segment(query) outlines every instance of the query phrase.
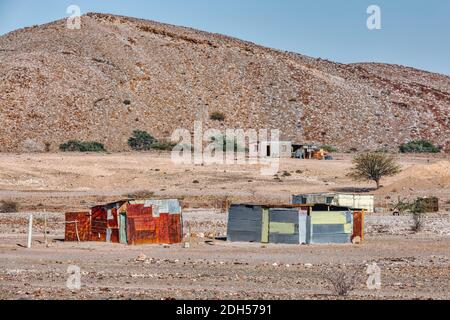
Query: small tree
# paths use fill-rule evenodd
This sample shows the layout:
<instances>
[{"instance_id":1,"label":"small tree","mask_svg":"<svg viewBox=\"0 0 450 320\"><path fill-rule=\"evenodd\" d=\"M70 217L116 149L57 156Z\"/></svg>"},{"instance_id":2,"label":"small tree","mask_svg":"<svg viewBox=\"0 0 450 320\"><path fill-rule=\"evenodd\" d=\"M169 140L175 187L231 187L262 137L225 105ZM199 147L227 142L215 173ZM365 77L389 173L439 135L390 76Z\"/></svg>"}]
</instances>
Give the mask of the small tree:
<instances>
[{"instance_id":1,"label":"small tree","mask_svg":"<svg viewBox=\"0 0 450 320\"><path fill-rule=\"evenodd\" d=\"M71 140L65 143L64 143L59 146L60 151L65 152L105 152L106 150L105 146L101 143L94 141L87 141Z\"/></svg>"},{"instance_id":2,"label":"small tree","mask_svg":"<svg viewBox=\"0 0 450 320\"><path fill-rule=\"evenodd\" d=\"M399 147L401 153L438 153L440 152L440 148L436 146L431 142L427 140L414 140L416 141L411 141L407 143L403 144Z\"/></svg>"},{"instance_id":3,"label":"small tree","mask_svg":"<svg viewBox=\"0 0 450 320\"><path fill-rule=\"evenodd\" d=\"M135 130L134 132L133 130L133 135L129 138L128 143L131 148L136 151L147 151L152 149L152 145L156 142L156 139L148 133L149 132L139 130Z\"/></svg>"},{"instance_id":4,"label":"small tree","mask_svg":"<svg viewBox=\"0 0 450 320\"><path fill-rule=\"evenodd\" d=\"M367 153L356 156L353 160L354 166L348 175L349 176L356 180L371 180L375 181L378 189L380 188L380 181L382 177L387 176L393 176L401 172L401 167L398 165L393 157L387 154L381 153Z\"/></svg>"},{"instance_id":5,"label":"small tree","mask_svg":"<svg viewBox=\"0 0 450 320\"><path fill-rule=\"evenodd\" d=\"M213 112L210 117L211 120L218 121L224 121L225 119L225 115L223 113L219 112Z\"/></svg>"},{"instance_id":6,"label":"small tree","mask_svg":"<svg viewBox=\"0 0 450 320\"><path fill-rule=\"evenodd\" d=\"M338 150L335 146L327 144L325 144L320 146L320 149L322 149L327 152L331 153L335 153L339 151Z\"/></svg>"}]
</instances>

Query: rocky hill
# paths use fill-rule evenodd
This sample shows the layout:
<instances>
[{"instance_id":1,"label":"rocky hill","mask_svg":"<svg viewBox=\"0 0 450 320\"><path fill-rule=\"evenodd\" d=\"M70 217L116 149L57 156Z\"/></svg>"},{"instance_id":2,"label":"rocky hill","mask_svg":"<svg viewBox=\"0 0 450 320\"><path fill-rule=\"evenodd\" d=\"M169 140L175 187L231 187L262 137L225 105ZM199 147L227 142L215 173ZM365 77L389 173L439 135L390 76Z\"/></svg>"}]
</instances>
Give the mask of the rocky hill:
<instances>
[{"instance_id":1,"label":"rocky hill","mask_svg":"<svg viewBox=\"0 0 450 320\"><path fill-rule=\"evenodd\" d=\"M176 128L193 129L193 120L203 120L205 127L222 129L229 128L280 128L284 138L300 142L328 143L338 146L342 151L386 148L397 149L399 144L412 139L426 138L450 150L450 77L400 66L368 63L354 64L341 64L271 49L225 36L133 18L93 13L82 16L82 28L78 30L67 29L65 20L15 31L0 38L0 151L22 151L57 150L59 144L70 139L93 140L105 143L110 151L128 150L127 140L134 129L143 129L162 139L170 137ZM210 114L216 110L226 115L223 122L210 120Z\"/></svg>"}]
</instances>

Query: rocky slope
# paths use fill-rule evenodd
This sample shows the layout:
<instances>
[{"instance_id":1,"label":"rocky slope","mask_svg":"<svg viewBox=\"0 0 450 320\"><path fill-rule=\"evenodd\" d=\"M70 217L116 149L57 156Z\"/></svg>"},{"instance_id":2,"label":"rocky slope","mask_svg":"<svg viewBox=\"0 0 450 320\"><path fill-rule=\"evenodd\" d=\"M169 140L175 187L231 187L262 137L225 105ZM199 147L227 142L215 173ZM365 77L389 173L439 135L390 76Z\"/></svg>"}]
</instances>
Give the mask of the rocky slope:
<instances>
[{"instance_id":1,"label":"rocky slope","mask_svg":"<svg viewBox=\"0 0 450 320\"><path fill-rule=\"evenodd\" d=\"M69 139L88 139L105 143L110 151L128 150L127 140L134 129L145 129L159 138L168 138L176 128L193 129L193 121L202 120L207 128L277 128L282 130L284 138L296 141L334 144L343 151L385 148L396 149L400 143L417 138L426 138L450 150L450 77L400 66L368 63L345 65L266 48L232 38L164 24L124 17L93 13L82 16L82 28L78 30L67 29L65 20L15 31L0 38L0 151L23 151L56 150L59 144ZM226 117L225 122L211 121L208 116L215 111L223 112Z\"/></svg>"}]
</instances>

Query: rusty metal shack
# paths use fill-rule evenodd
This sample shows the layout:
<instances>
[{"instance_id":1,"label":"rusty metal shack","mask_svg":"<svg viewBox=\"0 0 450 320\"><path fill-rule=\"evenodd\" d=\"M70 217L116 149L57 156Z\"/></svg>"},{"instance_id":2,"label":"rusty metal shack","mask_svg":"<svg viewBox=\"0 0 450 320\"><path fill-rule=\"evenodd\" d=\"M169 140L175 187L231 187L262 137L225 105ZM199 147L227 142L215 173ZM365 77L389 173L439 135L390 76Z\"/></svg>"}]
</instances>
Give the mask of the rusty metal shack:
<instances>
[{"instance_id":1,"label":"rusty metal shack","mask_svg":"<svg viewBox=\"0 0 450 320\"><path fill-rule=\"evenodd\" d=\"M66 213L65 241L95 241L113 243L119 243L132 245L143 244L170 244L181 243L183 234L182 225L182 210L179 201L174 199L166 200L132 200L120 201L104 205L95 206L88 212L70 213Z\"/></svg>"}]
</instances>

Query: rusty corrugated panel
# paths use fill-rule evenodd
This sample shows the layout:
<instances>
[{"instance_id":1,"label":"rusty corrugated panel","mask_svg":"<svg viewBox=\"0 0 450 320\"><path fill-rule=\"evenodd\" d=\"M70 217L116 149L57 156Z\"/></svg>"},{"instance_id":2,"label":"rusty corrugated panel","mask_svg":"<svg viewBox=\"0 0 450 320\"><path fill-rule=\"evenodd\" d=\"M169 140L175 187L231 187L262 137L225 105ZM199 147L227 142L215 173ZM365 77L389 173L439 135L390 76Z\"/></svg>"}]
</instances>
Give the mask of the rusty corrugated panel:
<instances>
[{"instance_id":1,"label":"rusty corrugated panel","mask_svg":"<svg viewBox=\"0 0 450 320\"><path fill-rule=\"evenodd\" d=\"M181 219L181 215L170 215L170 219L172 220L169 226L169 244L172 244L181 243L182 239L182 227L181 229L182 224Z\"/></svg>"},{"instance_id":2,"label":"rusty corrugated panel","mask_svg":"<svg viewBox=\"0 0 450 320\"><path fill-rule=\"evenodd\" d=\"M145 207L144 204L129 204L127 207L126 213L129 218L145 216L152 217L153 212L153 208L151 206L149 207Z\"/></svg>"},{"instance_id":3,"label":"rusty corrugated panel","mask_svg":"<svg viewBox=\"0 0 450 320\"><path fill-rule=\"evenodd\" d=\"M89 212L84 212L80 213L65 213L65 241L89 241L91 232L90 227L90 216ZM78 232L78 238L77 235L77 230Z\"/></svg>"},{"instance_id":4,"label":"rusty corrugated panel","mask_svg":"<svg viewBox=\"0 0 450 320\"><path fill-rule=\"evenodd\" d=\"M102 206L96 206L98 207L93 207L91 210L91 240L94 241L106 241L107 237L107 210Z\"/></svg>"},{"instance_id":5,"label":"rusty corrugated panel","mask_svg":"<svg viewBox=\"0 0 450 320\"><path fill-rule=\"evenodd\" d=\"M356 237L360 237L361 241L361 243L364 239L364 226L365 212L363 211L354 211L353 214L353 229L352 240L356 238Z\"/></svg>"},{"instance_id":6,"label":"rusty corrugated panel","mask_svg":"<svg viewBox=\"0 0 450 320\"><path fill-rule=\"evenodd\" d=\"M127 238L129 244L166 244L181 243L182 237L181 214L171 214L168 212L160 212L163 211L174 211L173 209L169 209L169 206L157 207L148 203L141 203L135 202L135 204L129 204L127 207ZM158 215L152 214L156 211L158 211Z\"/></svg>"},{"instance_id":7,"label":"rusty corrugated panel","mask_svg":"<svg viewBox=\"0 0 450 320\"><path fill-rule=\"evenodd\" d=\"M143 244L154 244L158 243L157 230L157 225L155 220L151 217L136 217L132 218L127 218L127 234L128 244L134 245Z\"/></svg>"}]
</instances>

